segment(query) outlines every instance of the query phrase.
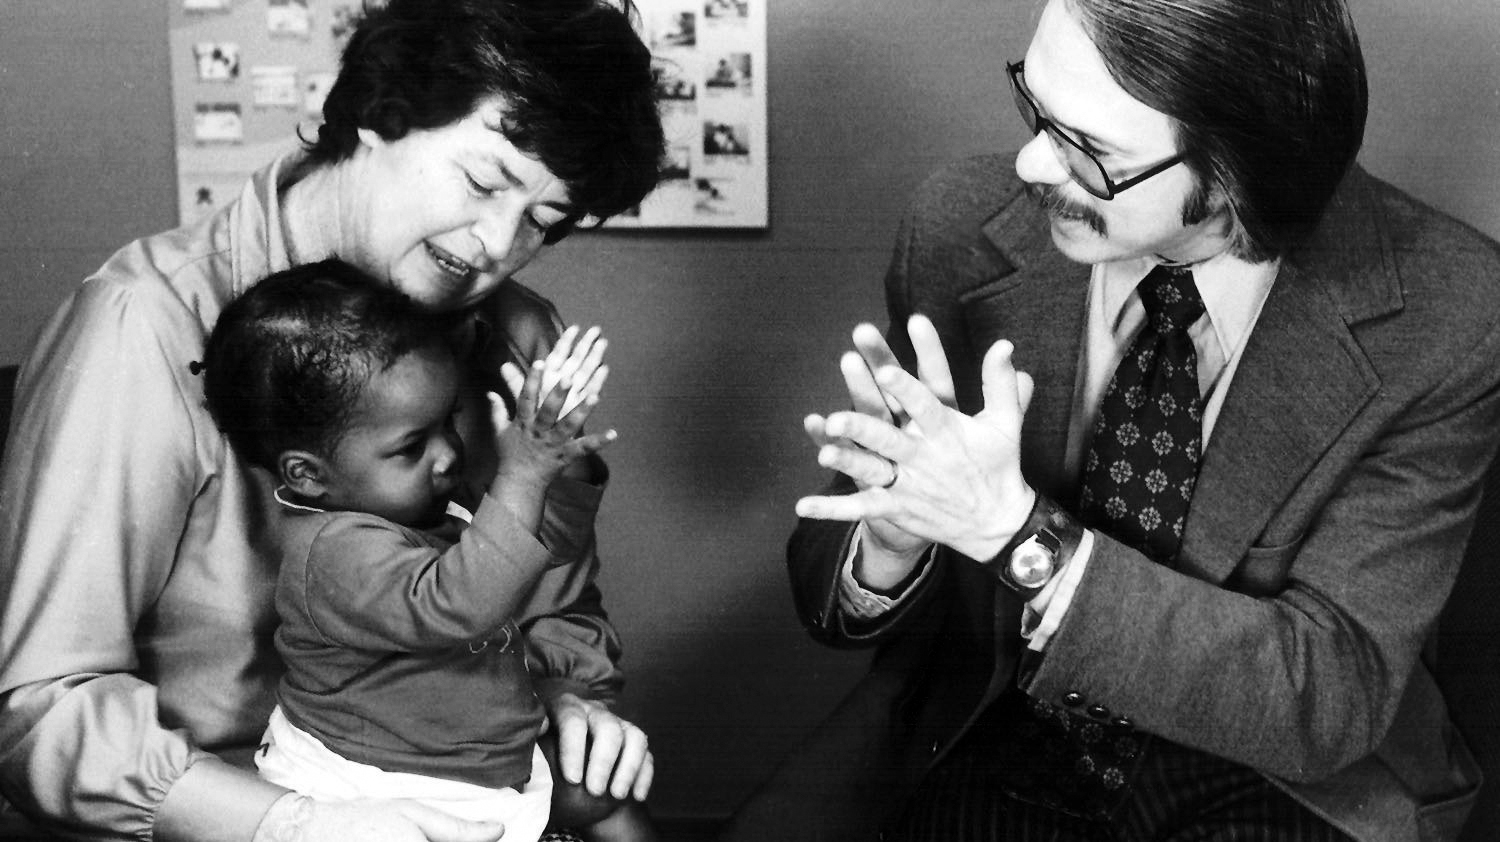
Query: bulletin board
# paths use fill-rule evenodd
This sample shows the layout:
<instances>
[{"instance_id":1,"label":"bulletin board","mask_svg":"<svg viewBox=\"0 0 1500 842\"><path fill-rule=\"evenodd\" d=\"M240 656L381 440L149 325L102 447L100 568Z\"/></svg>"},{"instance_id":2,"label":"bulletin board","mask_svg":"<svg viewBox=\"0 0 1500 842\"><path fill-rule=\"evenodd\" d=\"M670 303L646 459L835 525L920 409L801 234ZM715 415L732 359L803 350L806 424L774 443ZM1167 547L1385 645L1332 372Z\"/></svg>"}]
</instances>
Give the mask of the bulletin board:
<instances>
[{"instance_id":1,"label":"bulletin board","mask_svg":"<svg viewBox=\"0 0 1500 842\"><path fill-rule=\"evenodd\" d=\"M323 100L336 74L339 54L361 4L358 0L170 0L169 25L180 221L190 225L234 199L250 175L299 143L298 136L315 137ZM653 69L668 146L661 185L637 207L609 220L610 228L763 227L768 224L766 94L766 0L637 0L638 26L653 55Z\"/></svg>"}]
</instances>

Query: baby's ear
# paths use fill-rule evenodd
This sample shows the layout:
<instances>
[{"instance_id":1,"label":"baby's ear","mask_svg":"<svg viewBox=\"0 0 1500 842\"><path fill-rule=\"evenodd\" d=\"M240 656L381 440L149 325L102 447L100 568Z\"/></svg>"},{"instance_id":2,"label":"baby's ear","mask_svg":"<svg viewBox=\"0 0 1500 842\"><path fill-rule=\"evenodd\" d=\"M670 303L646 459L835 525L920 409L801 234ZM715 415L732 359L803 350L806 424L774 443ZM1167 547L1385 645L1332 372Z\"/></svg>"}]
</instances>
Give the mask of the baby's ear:
<instances>
[{"instance_id":1,"label":"baby's ear","mask_svg":"<svg viewBox=\"0 0 1500 842\"><path fill-rule=\"evenodd\" d=\"M313 453L297 450L282 452L276 461L280 481L299 497L310 500L318 500L325 492L325 467L322 459Z\"/></svg>"}]
</instances>

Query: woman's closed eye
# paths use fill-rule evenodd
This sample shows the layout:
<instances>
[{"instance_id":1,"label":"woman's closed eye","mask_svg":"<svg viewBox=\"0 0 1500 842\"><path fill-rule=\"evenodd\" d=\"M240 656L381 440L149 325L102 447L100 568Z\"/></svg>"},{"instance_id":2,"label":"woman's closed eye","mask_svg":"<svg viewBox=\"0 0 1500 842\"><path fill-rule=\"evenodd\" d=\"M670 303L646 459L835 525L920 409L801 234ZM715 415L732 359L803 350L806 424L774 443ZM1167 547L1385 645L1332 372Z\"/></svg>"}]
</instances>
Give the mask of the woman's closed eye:
<instances>
[{"instance_id":1,"label":"woman's closed eye","mask_svg":"<svg viewBox=\"0 0 1500 842\"><path fill-rule=\"evenodd\" d=\"M491 187L475 179L472 174L464 171L464 176L470 191L476 196L480 198L487 198L492 196L499 192L501 188L495 187Z\"/></svg>"}]
</instances>

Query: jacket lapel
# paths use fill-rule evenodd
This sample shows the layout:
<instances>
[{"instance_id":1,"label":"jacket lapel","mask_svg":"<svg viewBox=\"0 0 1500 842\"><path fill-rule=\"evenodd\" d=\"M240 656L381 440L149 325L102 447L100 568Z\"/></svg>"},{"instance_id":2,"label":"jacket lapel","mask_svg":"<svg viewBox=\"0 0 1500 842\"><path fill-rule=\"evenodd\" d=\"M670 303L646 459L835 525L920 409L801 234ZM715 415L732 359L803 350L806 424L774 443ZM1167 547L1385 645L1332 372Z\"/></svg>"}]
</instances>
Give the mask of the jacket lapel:
<instances>
[{"instance_id":1,"label":"jacket lapel","mask_svg":"<svg viewBox=\"0 0 1500 842\"><path fill-rule=\"evenodd\" d=\"M1010 263L1009 272L960 296L967 329L976 354L981 355L997 340L1008 339L1015 345L1014 361L1018 369L1031 375L1037 387L1023 425L1022 464L1028 480L1042 493L1065 501L1072 496L1074 483L1063 470L1086 311L1090 268L1068 260L1054 247L1046 221L1031 201L1022 197L1005 208L982 228Z\"/></svg>"},{"instance_id":2,"label":"jacket lapel","mask_svg":"<svg viewBox=\"0 0 1500 842\"><path fill-rule=\"evenodd\" d=\"M1363 320L1401 308L1400 282L1384 258L1389 245L1370 222L1379 215L1365 199L1365 177L1356 170L1328 211L1317 237L1306 249L1286 259L1248 342L1205 451L1184 537L1180 566L1186 572L1216 584L1226 580L1308 471L1380 388L1379 377L1358 343L1352 327Z\"/></svg>"}]
</instances>

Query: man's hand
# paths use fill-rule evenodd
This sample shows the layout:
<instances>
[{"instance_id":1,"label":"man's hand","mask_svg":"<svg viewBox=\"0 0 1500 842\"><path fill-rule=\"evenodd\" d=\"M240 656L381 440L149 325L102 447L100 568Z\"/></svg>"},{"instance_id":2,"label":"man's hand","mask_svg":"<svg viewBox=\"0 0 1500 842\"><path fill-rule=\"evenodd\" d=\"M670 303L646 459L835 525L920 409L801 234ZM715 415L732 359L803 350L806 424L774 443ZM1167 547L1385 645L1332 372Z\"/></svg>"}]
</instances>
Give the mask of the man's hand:
<instances>
[{"instance_id":1,"label":"man's hand","mask_svg":"<svg viewBox=\"0 0 1500 842\"><path fill-rule=\"evenodd\" d=\"M601 702L581 698L571 693L562 693L547 702L550 725L556 732L560 771L566 782L573 784L582 783L590 794L600 796L607 792L616 799L632 798L642 801L648 796L654 774L654 761L644 731L614 714Z\"/></svg>"},{"instance_id":2,"label":"man's hand","mask_svg":"<svg viewBox=\"0 0 1500 842\"><path fill-rule=\"evenodd\" d=\"M917 355L919 380L897 366L882 341L874 348L863 326L855 332L864 365L873 367L873 374L850 379L852 365L843 366L856 409L807 420L808 433L820 442L819 463L849 475L861 490L849 496L810 496L798 501L797 512L803 517L865 522L871 533L885 545L924 542L941 543L974 558L989 558L1005 544L1027 517L1035 496L1020 474L1019 447L1021 424L1032 390L1031 378L1012 367L1010 342L999 341L987 351L981 367L985 408L972 418L954 408L950 369L935 330L927 318L913 315L908 326ZM902 414L909 419L898 427Z\"/></svg>"},{"instance_id":3,"label":"man's hand","mask_svg":"<svg viewBox=\"0 0 1500 842\"><path fill-rule=\"evenodd\" d=\"M873 372L888 366L900 365L878 328L863 322L853 330L853 340L856 350L843 354L840 364L853 410L897 427L907 422L906 414L898 405L893 407L876 382ZM916 564L929 542L902 529L886 518L865 518L866 542L862 556L865 566L882 565L889 569L860 579L880 586L899 580ZM936 331L927 318L913 318L909 324L909 334L917 354L920 381L945 405L956 406L951 374ZM804 418L804 427L810 439L821 449L829 445L854 446L852 442L827 434L825 417L813 414ZM885 472L876 478L850 474L860 491L883 484L891 478L891 466L886 463Z\"/></svg>"},{"instance_id":4,"label":"man's hand","mask_svg":"<svg viewBox=\"0 0 1500 842\"><path fill-rule=\"evenodd\" d=\"M419 803L405 800L360 800L345 802L319 802L292 792L273 803L251 842L494 842L502 837L505 828L499 824L466 821Z\"/></svg>"}]
</instances>

